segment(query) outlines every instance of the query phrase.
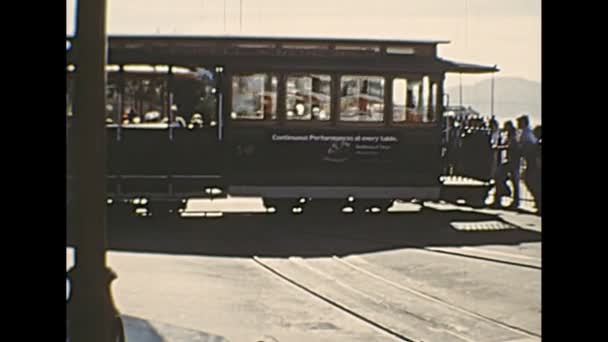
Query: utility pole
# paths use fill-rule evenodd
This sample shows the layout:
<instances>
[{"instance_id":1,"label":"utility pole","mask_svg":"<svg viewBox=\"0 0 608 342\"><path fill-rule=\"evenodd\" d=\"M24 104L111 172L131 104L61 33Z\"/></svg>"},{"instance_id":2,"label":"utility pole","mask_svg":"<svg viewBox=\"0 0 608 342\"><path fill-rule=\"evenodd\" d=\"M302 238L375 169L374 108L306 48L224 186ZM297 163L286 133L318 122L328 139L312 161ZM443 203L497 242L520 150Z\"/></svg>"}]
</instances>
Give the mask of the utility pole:
<instances>
[{"instance_id":1,"label":"utility pole","mask_svg":"<svg viewBox=\"0 0 608 342\"><path fill-rule=\"evenodd\" d=\"M494 116L494 106L495 88L495 74L496 73L492 72L491 81L491 99L490 97L491 103L491 109L490 107L491 116Z\"/></svg>"},{"instance_id":2,"label":"utility pole","mask_svg":"<svg viewBox=\"0 0 608 342\"><path fill-rule=\"evenodd\" d=\"M116 335L124 333L111 295L110 284L115 277L106 264L106 203L105 172L106 166L105 121L106 48L106 0L79 0L77 7L77 23L74 47L76 56L76 85L75 89L73 126L75 137L73 152L75 183L75 228L76 232L75 265L68 274L70 282L71 295L67 305L69 334L72 341L105 342L116 341Z\"/></svg>"},{"instance_id":3,"label":"utility pole","mask_svg":"<svg viewBox=\"0 0 608 342\"><path fill-rule=\"evenodd\" d=\"M459 104L461 108L463 105L463 95L462 78L462 73L459 73Z\"/></svg>"}]
</instances>

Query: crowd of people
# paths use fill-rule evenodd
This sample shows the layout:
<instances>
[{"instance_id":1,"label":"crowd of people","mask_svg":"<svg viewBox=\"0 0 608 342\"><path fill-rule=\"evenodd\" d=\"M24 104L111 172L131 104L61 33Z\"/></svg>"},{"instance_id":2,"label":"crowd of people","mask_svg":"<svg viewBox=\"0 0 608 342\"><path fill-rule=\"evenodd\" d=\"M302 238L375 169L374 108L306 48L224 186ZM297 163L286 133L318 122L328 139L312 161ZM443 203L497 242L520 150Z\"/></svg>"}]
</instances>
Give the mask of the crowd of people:
<instances>
[{"instance_id":1,"label":"crowd of people","mask_svg":"<svg viewBox=\"0 0 608 342\"><path fill-rule=\"evenodd\" d=\"M533 197L538 213L541 213L541 153L542 141L540 124L532 130L528 114L516 117L515 124L510 120L505 121L501 128L495 117L483 118L475 114L474 116L449 117L444 135L447 153L444 173L451 175L462 175L491 180L495 182L495 196L491 207L502 207L502 199L506 197L513 198L508 208L513 209L519 208L521 197L520 182L524 182Z\"/></svg>"},{"instance_id":2,"label":"crowd of people","mask_svg":"<svg viewBox=\"0 0 608 342\"><path fill-rule=\"evenodd\" d=\"M500 137L492 147L496 156L496 169L493 175L496 185L495 200L492 206L500 206L501 200L504 196L512 197L512 201L509 207L515 209L519 208L521 195L520 182L524 182L534 198L535 204L539 213L541 212L541 149L542 145L541 130L541 126L537 126L533 131L531 127L528 115L522 115L516 119L517 127L510 120L505 122L502 130L506 133ZM512 191L508 188L507 181L510 180L512 185Z\"/></svg>"}]
</instances>

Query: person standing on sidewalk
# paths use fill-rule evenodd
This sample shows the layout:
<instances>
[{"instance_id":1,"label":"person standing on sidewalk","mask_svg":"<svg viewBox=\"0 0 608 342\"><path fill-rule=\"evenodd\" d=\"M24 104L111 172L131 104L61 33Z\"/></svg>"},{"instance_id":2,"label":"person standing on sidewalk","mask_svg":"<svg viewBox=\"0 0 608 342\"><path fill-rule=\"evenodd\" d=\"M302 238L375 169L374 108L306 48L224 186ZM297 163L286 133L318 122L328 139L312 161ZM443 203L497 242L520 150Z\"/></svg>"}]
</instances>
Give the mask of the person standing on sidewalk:
<instances>
[{"instance_id":1,"label":"person standing on sidewalk","mask_svg":"<svg viewBox=\"0 0 608 342\"><path fill-rule=\"evenodd\" d=\"M507 155L503 157L501 164L496 173L496 189L495 200L493 206L496 207L500 207L502 197L507 197L513 194L513 200L509 208L518 208L519 204L520 186L520 161L521 157L520 146L517 140L517 132L515 127L511 121L506 121L503 127L507 135L506 142L496 147L500 150L505 150ZM512 194L506 182L510 179L513 184L513 191Z\"/></svg>"},{"instance_id":2,"label":"person standing on sidewalk","mask_svg":"<svg viewBox=\"0 0 608 342\"><path fill-rule=\"evenodd\" d=\"M538 201L540 197L540 167L538 158L539 154L539 147L537 138L530 127L529 116L525 114L517 118L517 123L518 127L521 131L519 142L522 157L526 164L526 170L523 178L527 186L535 200L535 203L538 209L540 209L540 205Z\"/></svg>"}]
</instances>

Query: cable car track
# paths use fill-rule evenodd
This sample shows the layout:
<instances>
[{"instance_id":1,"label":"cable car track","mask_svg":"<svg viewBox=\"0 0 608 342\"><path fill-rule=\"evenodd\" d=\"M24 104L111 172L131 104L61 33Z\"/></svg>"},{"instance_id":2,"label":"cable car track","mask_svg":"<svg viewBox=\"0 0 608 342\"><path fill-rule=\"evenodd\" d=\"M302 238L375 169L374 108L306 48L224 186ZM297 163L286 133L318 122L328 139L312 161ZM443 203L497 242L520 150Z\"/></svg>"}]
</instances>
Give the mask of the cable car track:
<instances>
[{"instance_id":1,"label":"cable car track","mask_svg":"<svg viewBox=\"0 0 608 342\"><path fill-rule=\"evenodd\" d=\"M483 330L487 335L506 334L505 340L524 338L540 340L541 335L453 304L408 286L397 283L336 256L322 261L310 261L299 258L279 259L270 259L254 256L253 261L267 271L353 317L402 341L416 341L437 340L438 335L440 340L471 341L478 340L479 336L472 336ZM414 312L422 309L413 302L424 303L424 309L421 314ZM352 275L348 277L340 277L340 271Z\"/></svg>"},{"instance_id":2,"label":"cable car track","mask_svg":"<svg viewBox=\"0 0 608 342\"><path fill-rule=\"evenodd\" d=\"M542 270L542 267L535 264L536 262L540 263L540 259L530 257L526 258L532 261L531 263L527 263L494 258L480 255L467 254L466 252L455 251L442 248L430 247L419 248L424 251L455 256L472 259L486 261L508 265L532 269L538 270ZM493 252L487 250L475 248L468 248L474 252L487 253L492 254ZM502 254L511 258L520 258L522 257L517 255L506 253L502 253Z\"/></svg>"},{"instance_id":3,"label":"cable car track","mask_svg":"<svg viewBox=\"0 0 608 342\"><path fill-rule=\"evenodd\" d=\"M331 299L290 278L262 261L256 255L252 258L258 265L275 275L289 283L314 296L335 307L360 320L378 329L403 341L414 342L417 340L405 336L384 325L366 317Z\"/></svg>"},{"instance_id":4,"label":"cable car track","mask_svg":"<svg viewBox=\"0 0 608 342\"><path fill-rule=\"evenodd\" d=\"M473 252L501 255L515 259L526 259L531 261L530 263L496 258L488 256L479 255L475 255L471 253L466 253L466 251L455 251L440 247L426 247L415 244L400 244L400 248L408 248L436 254L449 255L470 259L490 262L507 265L537 270L542 270L542 267L535 264L541 262L541 259L537 258L507 253L490 251L478 248L471 247L467 247L467 249ZM383 244L394 244L394 241L381 240L336 234L316 232L312 231L300 231L300 232L313 235L344 239L356 241L360 241Z\"/></svg>"},{"instance_id":5,"label":"cable car track","mask_svg":"<svg viewBox=\"0 0 608 342\"><path fill-rule=\"evenodd\" d=\"M461 312L474 317L491 322L504 328L528 335L530 337L541 337L541 335L533 332L495 319L453 304L445 301L437 297L395 282L356 265L339 257L334 255L332 259L344 264L349 267L392 286L399 288L430 300L437 302Z\"/></svg>"}]
</instances>

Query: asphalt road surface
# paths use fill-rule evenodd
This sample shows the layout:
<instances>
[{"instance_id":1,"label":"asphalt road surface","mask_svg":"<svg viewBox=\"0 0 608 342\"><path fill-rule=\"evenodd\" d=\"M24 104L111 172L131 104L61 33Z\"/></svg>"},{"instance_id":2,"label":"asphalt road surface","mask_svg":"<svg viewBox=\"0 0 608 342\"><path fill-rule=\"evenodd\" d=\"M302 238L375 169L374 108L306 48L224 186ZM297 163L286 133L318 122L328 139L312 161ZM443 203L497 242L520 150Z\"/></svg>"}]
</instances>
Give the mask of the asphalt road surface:
<instances>
[{"instance_id":1,"label":"asphalt road surface","mask_svg":"<svg viewBox=\"0 0 608 342\"><path fill-rule=\"evenodd\" d=\"M541 220L537 216L492 210L480 210L448 204L429 204L424 207L398 202L387 215L316 215L312 213L285 217L265 213L260 201L255 199L230 199L219 201L192 201L184 218L156 219L132 217L108 220L108 263L119 275L112 288L116 303L125 320L128 341L391 341L541 341ZM199 213L224 210L224 217L200 218ZM73 265L73 249L67 248L66 268Z\"/></svg>"}]
</instances>

